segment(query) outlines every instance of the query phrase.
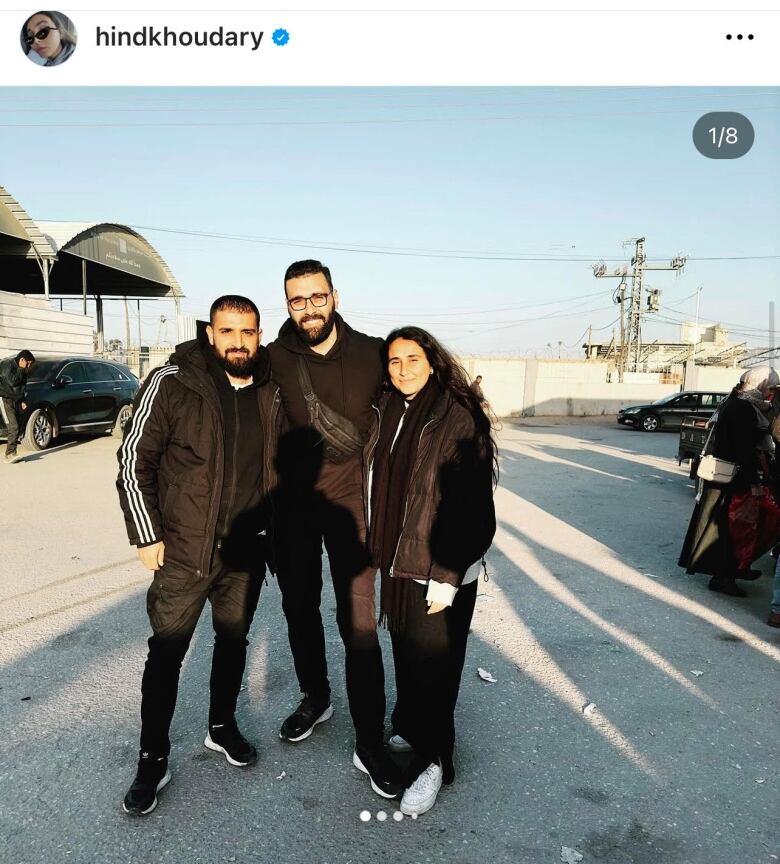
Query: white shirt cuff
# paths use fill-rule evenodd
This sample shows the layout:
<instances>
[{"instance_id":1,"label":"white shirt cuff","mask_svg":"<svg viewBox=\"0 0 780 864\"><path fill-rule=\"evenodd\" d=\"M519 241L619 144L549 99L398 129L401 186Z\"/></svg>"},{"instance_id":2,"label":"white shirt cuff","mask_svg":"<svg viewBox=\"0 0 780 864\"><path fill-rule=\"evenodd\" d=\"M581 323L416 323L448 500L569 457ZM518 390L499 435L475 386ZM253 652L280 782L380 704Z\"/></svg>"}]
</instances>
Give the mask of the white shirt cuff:
<instances>
[{"instance_id":1,"label":"white shirt cuff","mask_svg":"<svg viewBox=\"0 0 780 864\"><path fill-rule=\"evenodd\" d=\"M426 595L426 601L431 602L442 603L448 606L452 605L458 589L457 587L446 583L441 583L434 580L429 580Z\"/></svg>"}]
</instances>

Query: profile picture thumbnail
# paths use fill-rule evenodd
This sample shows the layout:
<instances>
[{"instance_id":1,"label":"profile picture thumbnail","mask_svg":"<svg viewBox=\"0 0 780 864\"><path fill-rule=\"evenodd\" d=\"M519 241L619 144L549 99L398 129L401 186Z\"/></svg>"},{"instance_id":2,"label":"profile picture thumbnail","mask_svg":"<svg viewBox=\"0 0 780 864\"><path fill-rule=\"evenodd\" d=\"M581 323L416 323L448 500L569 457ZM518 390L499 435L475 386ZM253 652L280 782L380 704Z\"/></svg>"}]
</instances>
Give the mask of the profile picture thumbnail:
<instances>
[{"instance_id":1,"label":"profile picture thumbnail","mask_svg":"<svg viewBox=\"0 0 780 864\"><path fill-rule=\"evenodd\" d=\"M40 66L57 66L67 61L75 51L77 42L76 28L71 20L61 12L53 11L39 11L28 17L22 27L20 36L22 48L28 59Z\"/></svg>"}]
</instances>

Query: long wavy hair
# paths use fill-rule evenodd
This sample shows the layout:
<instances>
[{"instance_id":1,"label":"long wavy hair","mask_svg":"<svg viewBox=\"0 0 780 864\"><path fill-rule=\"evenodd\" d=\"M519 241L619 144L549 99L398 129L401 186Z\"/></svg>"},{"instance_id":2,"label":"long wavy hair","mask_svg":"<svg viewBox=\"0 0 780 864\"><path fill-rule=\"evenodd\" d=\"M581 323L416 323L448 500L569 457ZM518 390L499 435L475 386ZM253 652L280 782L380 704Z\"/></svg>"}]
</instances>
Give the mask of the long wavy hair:
<instances>
[{"instance_id":1,"label":"long wavy hair","mask_svg":"<svg viewBox=\"0 0 780 864\"><path fill-rule=\"evenodd\" d=\"M441 387L449 391L453 399L470 413L474 421L476 432L476 457L482 465L490 464L494 485L498 483L499 468L498 463L498 450L493 434L494 427L480 400L471 388L466 371L450 352L431 334L427 331L415 326L405 326L391 331L385 339L383 347L383 363L386 378L389 384L389 347L397 338L412 341L421 347Z\"/></svg>"}]
</instances>

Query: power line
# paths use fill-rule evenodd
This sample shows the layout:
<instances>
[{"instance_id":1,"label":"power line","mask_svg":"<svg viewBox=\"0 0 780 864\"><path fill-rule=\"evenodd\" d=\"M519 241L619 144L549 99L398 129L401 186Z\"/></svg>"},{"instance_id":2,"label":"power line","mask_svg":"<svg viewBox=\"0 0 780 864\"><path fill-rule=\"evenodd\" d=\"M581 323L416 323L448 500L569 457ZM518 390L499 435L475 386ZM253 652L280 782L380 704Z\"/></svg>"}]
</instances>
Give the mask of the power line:
<instances>
[{"instance_id":1,"label":"power line","mask_svg":"<svg viewBox=\"0 0 780 864\"><path fill-rule=\"evenodd\" d=\"M511 253L484 253L468 250L446 250L387 246L372 244L341 243L330 241L245 235L187 229L139 225L131 226L139 231L154 232L221 240L227 240L261 245L326 249L332 251L394 256L489 261L511 261L553 263L587 263L596 258L605 262L623 262L623 257L604 257L596 255L555 255L540 253L529 254ZM715 256L688 256L688 261L761 260L771 260L780 259L780 254L763 255ZM662 257L647 258L648 262L667 260Z\"/></svg>"},{"instance_id":2,"label":"power line","mask_svg":"<svg viewBox=\"0 0 780 864\"><path fill-rule=\"evenodd\" d=\"M219 106L208 105L208 98L183 99L177 98L149 99L143 98L143 106L129 107L127 103L117 103L116 98L103 100L98 107L74 108L78 104L95 105L98 100L77 99L64 106L62 98L58 96L53 105L45 107L46 113L158 113L176 113L201 111L206 104L210 113L289 111L375 110L380 107L395 110L465 109L492 107L520 107L549 105L549 96L531 100L474 101L470 102L442 103L440 94L423 94L431 99L431 103L377 105L367 104L368 100L384 98L379 94L364 95L364 105L349 101L335 107L331 104L308 104L301 100L271 101L266 93L252 94L260 97L261 104L248 104L246 94L241 94L241 104L225 105L231 93L219 97ZM611 98L597 97L592 101L596 104L646 104L650 102L680 102L684 100L707 101L710 108L712 98L727 98L733 103L734 98L775 97L769 88L763 91L727 93L716 91L666 96L652 95ZM5 107L6 113L40 113L41 108L17 107ZM556 105L584 105L583 98L554 99ZM315 102L324 101L311 94L308 98ZM396 94L396 98L408 98L409 93ZM344 94L333 94L333 99L344 99ZM16 98L8 101L15 106L19 103ZM351 93L347 99L351 100L355 97ZM150 103L161 107L149 107ZM189 101L191 107L185 107Z\"/></svg>"},{"instance_id":3,"label":"power line","mask_svg":"<svg viewBox=\"0 0 780 864\"><path fill-rule=\"evenodd\" d=\"M0 128L193 128L269 127L356 126L364 126L465 123L510 122L555 119L596 119L606 117L635 117L690 113L691 107L686 108L651 111L627 112L580 112L556 114L552 113L538 113L510 116L444 117L431 118L395 118L351 120L270 120L263 121L241 120L222 122L151 122L65 123L0 123ZM780 110L780 105L751 106L750 111L762 110L775 111Z\"/></svg>"}]
</instances>

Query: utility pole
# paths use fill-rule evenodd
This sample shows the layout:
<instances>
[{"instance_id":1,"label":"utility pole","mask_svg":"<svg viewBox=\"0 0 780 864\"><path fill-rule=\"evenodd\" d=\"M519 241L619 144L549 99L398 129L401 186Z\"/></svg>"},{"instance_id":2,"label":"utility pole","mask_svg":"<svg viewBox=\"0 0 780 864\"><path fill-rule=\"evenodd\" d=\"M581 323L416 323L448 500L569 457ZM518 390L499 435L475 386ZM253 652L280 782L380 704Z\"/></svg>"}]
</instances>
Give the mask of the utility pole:
<instances>
[{"instance_id":1,"label":"utility pole","mask_svg":"<svg viewBox=\"0 0 780 864\"><path fill-rule=\"evenodd\" d=\"M699 286L697 290L696 310L695 321L695 344L698 344L701 340L699 332L699 324L700 302L703 286Z\"/></svg>"},{"instance_id":2,"label":"utility pole","mask_svg":"<svg viewBox=\"0 0 780 864\"><path fill-rule=\"evenodd\" d=\"M647 309L643 311L642 304L645 289L644 282L644 272L651 270L669 270L680 271L684 266L687 259L683 256L677 256L667 265L651 265L647 263L645 248L645 237L625 242L635 244L635 251L630 263L631 269L630 273L628 265L622 265L609 274L605 262L593 265L594 276L598 278L621 278L620 299L614 300L621 303L621 338L625 335L623 320L623 311L625 304L625 280L630 274L631 280L628 316L627 338L622 342L619 381L623 379L623 370L634 372L639 371L641 346L641 320L643 314L659 311L661 291L657 289L649 291Z\"/></svg>"},{"instance_id":3,"label":"utility pole","mask_svg":"<svg viewBox=\"0 0 780 864\"><path fill-rule=\"evenodd\" d=\"M775 345L775 302L770 300L769 307L769 344L768 346L771 352L774 353Z\"/></svg>"},{"instance_id":4,"label":"utility pole","mask_svg":"<svg viewBox=\"0 0 780 864\"><path fill-rule=\"evenodd\" d=\"M130 347L130 329L129 306L127 296L124 297L125 325L125 351L126 355L129 355ZM127 362L126 358L125 362Z\"/></svg>"}]
</instances>

